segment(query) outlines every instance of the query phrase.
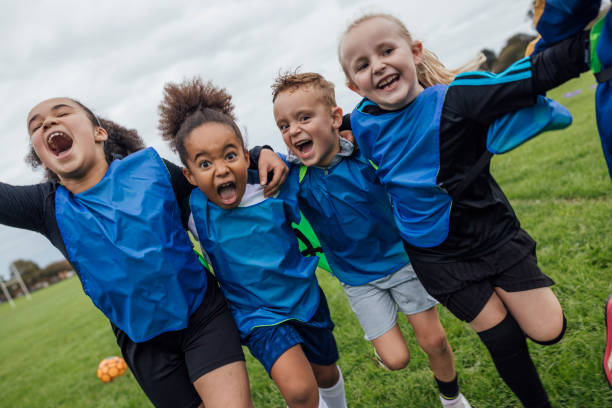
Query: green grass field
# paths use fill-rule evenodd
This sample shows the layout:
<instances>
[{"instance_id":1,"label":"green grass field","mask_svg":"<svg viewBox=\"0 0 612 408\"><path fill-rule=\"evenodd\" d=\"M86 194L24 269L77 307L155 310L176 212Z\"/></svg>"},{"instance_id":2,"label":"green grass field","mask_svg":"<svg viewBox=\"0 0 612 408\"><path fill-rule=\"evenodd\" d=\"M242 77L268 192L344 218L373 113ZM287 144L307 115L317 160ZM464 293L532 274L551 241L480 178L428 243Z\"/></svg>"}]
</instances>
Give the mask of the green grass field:
<instances>
[{"instance_id":1,"label":"green grass field","mask_svg":"<svg viewBox=\"0 0 612 408\"><path fill-rule=\"evenodd\" d=\"M568 130L546 134L508 154L493 159L493 171L512 203L523 226L538 241L538 257L541 268L557 282L554 290L563 305L568 321L567 335L560 344L548 347L530 344L531 353L555 407L612 407L612 391L603 377L601 361L605 338L603 306L608 295L612 293L612 185L606 171L594 118L592 75L585 75L548 94L571 109L575 122ZM130 373L108 384L100 383L95 374L98 362L107 356L119 354L109 323L82 292L76 277L35 293L30 300L19 298L15 309L6 304L0 305L0 407L146 407L150 404ZM379 368L373 360L373 353L347 303L339 284L330 277L320 273L320 282L328 298L341 355L340 364L345 378L349 407L437 407L439 403L425 355L419 350L404 318L399 318L412 352L412 362L401 372L387 372ZM520 407L518 402L498 377L486 350L468 327L440 307L440 314L455 354L462 390L475 408ZM281 397L261 366L246 351L254 401L256 407L285 407ZM563 98L563 93L581 88L583 93L570 99Z\"/></svg>"}]
</instances>

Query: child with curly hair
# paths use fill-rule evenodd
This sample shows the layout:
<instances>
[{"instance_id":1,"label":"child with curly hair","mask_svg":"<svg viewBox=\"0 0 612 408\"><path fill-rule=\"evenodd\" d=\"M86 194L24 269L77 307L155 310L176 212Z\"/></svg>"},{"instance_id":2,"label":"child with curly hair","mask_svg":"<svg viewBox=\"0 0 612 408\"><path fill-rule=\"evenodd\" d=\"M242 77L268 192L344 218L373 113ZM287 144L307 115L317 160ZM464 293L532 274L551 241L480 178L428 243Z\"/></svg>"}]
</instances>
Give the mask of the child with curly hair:
<instances>
[{"instance_id":1,"label":"child with curly hair","mask_svg":"<svg viewBox=\"0 0 612 408\"><path fill-rule=\"evenodd\" d=\"M160 105L160 127L163 137L179 155L184 165L183 171L188 181L197 187L186 204L191 210L190 229L210 257L215 274L228 301L243 342L262 364L291 408L326 406L333 408L346 406L342 376L336 364L338 351L332 332L333 326L325 297L318 285L315 273L318 259L303 257L290 224L299 221L300 215L297 205L296 185L287 182L277 196L265 198L256 173L248 170L249 155L240 131L234 119L231 97L227 92L197 78L178 84L168 83L164 89L164 98Z\"/></svg>"}]
</instances>

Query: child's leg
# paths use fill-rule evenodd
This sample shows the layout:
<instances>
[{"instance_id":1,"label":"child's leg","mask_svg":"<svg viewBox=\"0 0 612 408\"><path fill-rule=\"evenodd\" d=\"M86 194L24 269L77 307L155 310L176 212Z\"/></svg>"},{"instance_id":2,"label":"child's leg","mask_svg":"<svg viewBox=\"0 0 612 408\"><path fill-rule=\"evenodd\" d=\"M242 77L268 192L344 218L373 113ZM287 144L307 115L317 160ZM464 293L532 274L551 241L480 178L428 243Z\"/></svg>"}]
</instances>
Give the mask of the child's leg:
<instances>
[{"instance_id":1,"label":"child's leg","mask_svg":"<svg viewBox=\"0 0 612 408\"><path fill-rule=\"evenodd\" d=\"M237 407L252 408L252 405L246 366L243 360L225 365L210 372L197 379L193 384L201 398L205 407L210 408Z\"/></svg>"},{"instance_id":2,"label":"child's leg","mask_svg":"<svg viewBox=\"0 0 612 408\"><path fill-rule=\"evenodd\" d=\"M435 306L425 311L411 315L406 315L414 330L415 336L419 345L428 356L430 366L436 378L444 382L452 382L456 377L453 353L447 339L445 331L441 324ZM457 389L455 396L459 393Z\"/></svg>"},{"instance_id":3,"label":"child's leg","mask_svg":"<svg viewBox=\"0 0 612 408\"><path fill-rule=\"evenodd\" d=\"M512 316L507 310L499 297L494 292L480 313L469 324L477 333L489 351L495 365L500 376L517 396L525 407L550 407L550 403L528 351L524 333Z\"/></svg>"},{"instance_id":4,"label":"child's leg","mask_svg":"<svg viewBox=\"0 0 612 408\"><path fill-rule=\"evenodd\" d=\"M207 293L201 305L190 318L188 327L182 330L167 332L143 343L136 343L130 340L126 334L114 327L117 342L129 367L146 394L156 407L180 408L197 408L204 400L207 408L223 407L252 408L248 380L239 336L233 318L217 285L210 276Z\"/></svg>"},{"instance_id":5,"label":"child's leg","mask_svg":"<svg viewBox=\"0 0 612 408\"><path fill-rule=\"evenodd\" d=\"M326 299L321 291L321 301L317 311L310 321L303 323L296 322L293 326L299 333L302 339L302 348L306 357L309 362L315 377L321 399L321 405L330 408L347 408L343 377L336 363L339 357L336 341L332 333L333 327Z\"/></svg>"},{"instance_id":6,"label":"child's leg","mask_svg":"<svg viewBox=\"0 0 612 408\"><path fill-rule=\"evenodd\" d=\"M427 310L416 314L407 314L407 317L414 330L415 336L419 345L428 356L430 366L439 390L442 404L446 407L469 408L470 405L466 398L460 393L458 382L458 378L455 368L453 352L447 339L445 331L440 322L435 306Z\"/></svg>"},{"instance_id":7,"label":"child's leg","mask_svg":"<svg viewBox=\"0 0 612 408\"><path fill-rule=\"evenodd\" d=\"M401 331L397 323L392 328L385 333L371 341L376 350L378 356L386 368L393 371L402 369L406 367L410 360L410 351L404 339Z\"/></svg>"},{"instance_id":8,"label":"child's leg","mask_svg":"<svg viewBox=\"0 0 612 408\"><path fill-rule=\"evenodd\" d=\"M308 361L300 345L295 345L283 353L276 361L273 365L270 374L290 408L306 407L317 408L319 401L319 396L316 379Z\"/></svg>"},{"instance_id":9,"label":"child's leg","mask_svg":"<svg viewBox=\"0 0 612 408\"><path fill-rule=\"evenodd\" d=\"M252 408L251 398L248 377L238 331L231 313L227 307L226 302L215 281L209 280L207 292L203 303L190 319L189 326L185 329L185 333L181 340L182 346L185 350L185 361L189 375L194 387L206 408L221 408L225 407ZM208 314L201 314L200 310L210 310Z\"/></svg>"},{"instance_id":10,"label":"child's leg","mask_svg":"<svg viewBox=\"0 0 612 408\"><path fill-rule=\"evenodd\" d=\"M501 288L494 288L497 294L519 325L525 334L535 341L541 344L553 344L559 341L564 334L565 326L565 318L560 303L552 291L549 287L543 287L534 289L516 292L508 292Z\"/></svg>"},{"instance_id":11,"label":"child's leg","mask_svg":"<svg viewBox=\"0 0 612 408\"><path fill-rule=\"evenodd\" d=\"M411 314L431 308L436 302L433 298L429 297L409 264L399 270L387 276L359 286L342 285L350 305L358 319L364 331L366 339L372 342L382 363L390 370L401 370L410 362L410 352L397 323L398 304L403 313Z\"/></svg>"},{"instance_id":12,"label":"child's leg","mask_svg":"<svg viewBox=\"0 0 612 408\"><path fill-rule=\"evenodd\" d=\"M319 365L311 362L311 366L313 370L319 389L319 394L321 399L319 407L338 408L346 408L347 406L343 377L339 367L335 364L329 365Z\"/></svg>"},{"instance_id":13,"label":"child's leg","mask_svg":"<svg viewBox=\"0 0 612 408\"><path fill-rule=\"evenodd\" d=\"M553 344L559 341L563 336L565 328L565 319L560 303L550 288L554 282L542 272L538 267L534 241L529 237L527 233L521 230L514 239L509 242L507 247L523 248L524 255L520 261L514 263L491 281L498 296L526 334L533 340L541 344Z\"/></svg>"},{"instance_id":14,"label":"child's leg","mask_svg":"<svg viewBox=\"0 0 612 408\"><path fill-rule=\"evenodd\" d=\"M535 243L526 232L520 229L512 239L496 250L472 260L445 264L413 263L421 280L427 283L426 287L456 316L470 324L487 348L501 377L526 407L549 407L550 403L528 351L524 333L494 289L498 287L514 293L550 286L555 283L538 269L535 254ZM441 291L435 282L448 282L454 290L446 292Z\"/></svg>"}]
</instances>

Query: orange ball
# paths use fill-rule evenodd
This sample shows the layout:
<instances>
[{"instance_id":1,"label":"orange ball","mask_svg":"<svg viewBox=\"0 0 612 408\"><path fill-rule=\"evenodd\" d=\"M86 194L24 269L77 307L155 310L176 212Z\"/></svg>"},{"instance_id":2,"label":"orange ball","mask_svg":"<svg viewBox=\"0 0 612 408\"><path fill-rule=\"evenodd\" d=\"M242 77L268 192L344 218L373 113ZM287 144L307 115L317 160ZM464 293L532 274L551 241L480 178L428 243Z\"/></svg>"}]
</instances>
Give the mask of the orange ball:
<instances>
[{"instance_id":1,"label":"orange ball","mask_svg":"<svg viewBox=\"0 0 612 408\"><path fill-rule=\"evenodd\" d=\"M102 382L107 383L111 381L115 378L124 374L127 369L127 365L121 357L113 356L104 359L99 363L97 371L97 376Z\"/></svg>"}]
</instances>

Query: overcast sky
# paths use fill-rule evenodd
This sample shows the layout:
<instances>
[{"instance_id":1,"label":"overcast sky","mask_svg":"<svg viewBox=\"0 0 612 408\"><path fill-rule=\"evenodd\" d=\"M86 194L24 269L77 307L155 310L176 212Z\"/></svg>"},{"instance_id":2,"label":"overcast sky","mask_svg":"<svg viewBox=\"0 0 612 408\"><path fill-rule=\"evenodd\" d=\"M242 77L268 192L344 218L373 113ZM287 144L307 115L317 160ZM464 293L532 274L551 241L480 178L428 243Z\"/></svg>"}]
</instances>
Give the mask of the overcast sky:
<instances>
[{"instance_id":1,"label":"overcast sky","mask_svg":"<svg viewBox=\"0 0 612 408\"><path fill-rule=\"evenodd\" d=\"M160 101L164 82L179 81L197 75L227 89L232 94L240 127L246 130L248 146L268 144L278 150L285 151L272 117L270 85L279 71L301 67L301 71L317 71L336 84L337 102L348 112L360 98L344 87L344 78L336 56L337 41L347 24L365 12L389 12L400 18L416 38L436 53L449 68L462 65L484 47L499 52L508 37L518 32L533 32L525 16L532 0L429 0L386 1L336 0L281 1L233 0L192 2L184 1L89 1L76 1L4 1L0 16L0 93L5 99L0 115L0 181L13 184L31 184L39 181L43 175L30 170L23 161L29 146L25 123L27 114L35 104L50 97L67 96L78 99L99 115L138 130L148 144L157 148L163 156L179 161L161 141L157 127L157 106ZM42 266L62 258L61 254L38 234L0 226L0 275L7 272L9 263L16 259L30 259Z\"/></svg>"}]
</instances>

